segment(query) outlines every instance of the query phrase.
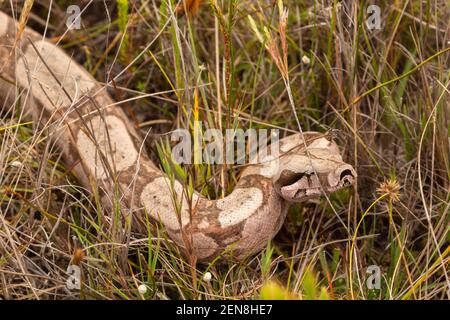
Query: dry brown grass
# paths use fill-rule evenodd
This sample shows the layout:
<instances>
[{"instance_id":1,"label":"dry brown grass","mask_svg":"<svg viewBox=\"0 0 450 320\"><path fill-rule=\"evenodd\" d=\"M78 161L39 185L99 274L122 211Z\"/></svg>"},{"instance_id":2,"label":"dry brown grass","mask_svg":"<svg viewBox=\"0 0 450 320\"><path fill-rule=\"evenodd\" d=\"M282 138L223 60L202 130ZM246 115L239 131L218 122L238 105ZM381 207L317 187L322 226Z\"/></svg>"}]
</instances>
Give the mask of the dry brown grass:
<instances>
[{"instance_id":1,"label":"dry brown grass","mask_svg":"<svg viewBox=\"0 0 450 320\"><path fill-rule=\"evenodd\" d=\"M27 24L42 32L47 26L48 37L57 42L100 81L115 79L111 93L117 100L132 99L122 105L132 120L152 139L179 126L186 126L193 120L194 88L198 88L200 106L198 115L207 127L279 127L287 134L298 129L292 108L296 111L302 129L324 131L335 128L346 159L357 168L359 178L354 190L347 190L323 199L293 207L281 232L264 253L240 264L224 261L192 270L161 230L144 233L132 233L120 218L120 211L105 212L96 196L79 187L77 180L60 160L58 150L47 137L47 128L37 128L24 117L26 107L20 101L14 105L4 105L0 122L0 297L4 299L45 299L90 298L154 299L177 298L219 299L224 298L250 299L259 297L262 285L274 288L271 280L277 280L292 295L308 298L356 299L448 299L450 295L449 267L450 185L450 5L447 0L387 2L381 6L382 29L369 31L365 25L367 5L359 1L343 1L336 5L331 1L283 1L288 10L286 60L280 62L260 42L255 31L279 43L280 39L277 3L272 1L205 1L196 15L173 16L175 5L169 6L167 1L123 1L118 7L115 2L79 1L84 10L81 30L65 32L65 10L70 1L58 0L49 9L47 1L35 1ZM217 166L208 176L206 167L185 168L212 198L230 192L238 170ZM82 291L66 289L67 267L75 262L81 267L83 279ZM371 264L381 268L381 290L366 287L367 269ZM4 1L2 9L20 16L23 1L13 1L14 7ZM136 289L142 283L149 287L144 296ZM202 281L206 271L213 273L211 282ZM253 29L247 19L250 14L255 22ZM149 149L155 150L154 142L149 142Z\"/></svg>"}]
</instances>

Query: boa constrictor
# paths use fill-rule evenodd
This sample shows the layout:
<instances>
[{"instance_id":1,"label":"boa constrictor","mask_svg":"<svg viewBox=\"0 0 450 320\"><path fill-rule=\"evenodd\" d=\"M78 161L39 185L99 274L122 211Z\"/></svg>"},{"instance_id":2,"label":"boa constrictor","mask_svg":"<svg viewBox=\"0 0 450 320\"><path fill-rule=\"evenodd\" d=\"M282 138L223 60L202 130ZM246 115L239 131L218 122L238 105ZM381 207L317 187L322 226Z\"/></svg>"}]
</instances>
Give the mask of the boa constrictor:
<instances>
[{"instance_id":1,"label":"boa constrictor","mask_svg":"<svg viewBox=\"0 0 450 320\"><path fill-rule=\"evenodd\" d=\"M98 82L85 70L60 49L29 28L25 28L22 34L18 35L18 24L10 17L0 11L0 94L2 104L6 101L19 101L24 104L36 120L50 128L49 132L62 151L67 167L72 168L75 174L85 187L97 189L105 205L112 206L118 194L122 204L131 210L132 216L143 222L144 213L154 221L162 223L173 241L187 254L195 257L200 261L209 261L226 251L235 258L240 259L260 251L276 234L283 224L289 203L304 201L352 185L357 177L352 166L343 161L337 145L329 136L314 132L292 135L280 140L281 155L277 167L270 162L250 165L244 169L233 192L222 199L210 200L196 192L188 197L179 181L172 182L142 151L142 139L121 109L109 96L105 85Z\"/></svg>"}]
</instances>

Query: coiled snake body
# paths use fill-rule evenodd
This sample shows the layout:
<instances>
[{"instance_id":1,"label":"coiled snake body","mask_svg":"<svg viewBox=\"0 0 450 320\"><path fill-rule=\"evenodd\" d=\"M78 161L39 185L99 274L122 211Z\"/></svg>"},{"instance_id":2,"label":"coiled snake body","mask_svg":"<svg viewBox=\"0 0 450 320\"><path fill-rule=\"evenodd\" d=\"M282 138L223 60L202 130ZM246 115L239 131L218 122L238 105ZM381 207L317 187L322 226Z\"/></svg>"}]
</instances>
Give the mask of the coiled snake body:
<instances>
[{"instance_id":1,"label":"coiled snake body","mask_svg":"<svg viewBox=\"0 0 450 320\"><path fill-rule=\"evenodd\" d=\"M126 116L108 94L104 85L98 82L63 51L27 27L18 37L18 26L12 18L0 11L0 97L9 101L20 98L34 118L52 129L51 134L63 152L65 161L86 188L97 187L105 205L112 206L119 191L120 198L138 220L144 220L144 214L164 225L171 239L186 253L194 256L200 261L209 261L226 251L234 257L240 259L257 252L266 246L268 240L273 238L284 222L289 202L299 202L331 192L352 184L357 176L353 167L343 161L337 146L328 136L313 132L292 135L280 140L281 155L277 166L267 163L249 165L242 171L240 179L232 193L222 199L210 200L196 192L189 198L178 181L172 182L141 150L142 140ZM181 205L175 211L174 202Z\"/></svg>"}]
</instances>

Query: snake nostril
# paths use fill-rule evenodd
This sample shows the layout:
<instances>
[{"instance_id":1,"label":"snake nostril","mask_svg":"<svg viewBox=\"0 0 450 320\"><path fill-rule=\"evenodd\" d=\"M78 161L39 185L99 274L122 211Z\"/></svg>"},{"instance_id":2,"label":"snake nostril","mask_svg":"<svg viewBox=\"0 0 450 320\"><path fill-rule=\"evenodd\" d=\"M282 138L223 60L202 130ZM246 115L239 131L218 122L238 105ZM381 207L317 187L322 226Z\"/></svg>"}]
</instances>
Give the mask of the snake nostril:
<instances>
[{"instance_id":1,"label":"snake nostril","mask_svg":"<svg viewBox=\"0 0 450 320\"><path fill-rule=\"evenodd\" d=\"M349 176L353 177L353 172L352 174L351 170L347 169L343 171L342 171L340 175L340 180L344 180L345 179L345 180L344 184L346 182L350 182L346 179L345 178L347 176Z\"/></svg>"}]
</instances>

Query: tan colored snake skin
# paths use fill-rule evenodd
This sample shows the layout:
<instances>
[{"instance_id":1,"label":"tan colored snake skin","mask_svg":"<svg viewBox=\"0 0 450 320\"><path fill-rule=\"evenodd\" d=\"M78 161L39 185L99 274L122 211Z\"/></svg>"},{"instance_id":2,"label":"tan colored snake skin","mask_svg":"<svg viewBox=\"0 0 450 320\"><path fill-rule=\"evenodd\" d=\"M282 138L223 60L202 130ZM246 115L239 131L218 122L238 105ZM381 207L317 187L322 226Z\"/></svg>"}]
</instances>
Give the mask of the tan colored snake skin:
<instances>
[{"instance_id":1,"label":"tan colored snake skin","mask_svg":"<svg viewBox=\"0 0 450 320\"><path fill-rule=\"evenodd\" d=\"M19 97L34 117L52 128L50 132L62 150L67 167L71 168L84 186L90 188L95 185L105 205L111 206L115 194L118 190L124 205L132 209L133 216L143 222L144 211L154 222L159 221L164 225L170 237L186 254L195 255L199 261L209 261L226 251L228 256L240 259L260 251L276 234L284 222L289 202L299 202L352 185L356 177L355 170L343 161L337 146L330 138L322 134L311 132L304 133L305 143L298 134L280 140L281 154L278 167L268 163L248 166L244 169L235 190L223 199L209 200L196 192L189 201L180 183L175 181L172 187L170 181L145 154L140 151L142 140L120 108L115 105L103 86L59 48L43 39L40 35L26 28L20 40L16 41L17 26L10 17L0 12L0 103ZM178 214L174 207L174 194L181 206ZM305 145L308 146L309 158L305 150Z\"/></svg>"}]
</instances>

